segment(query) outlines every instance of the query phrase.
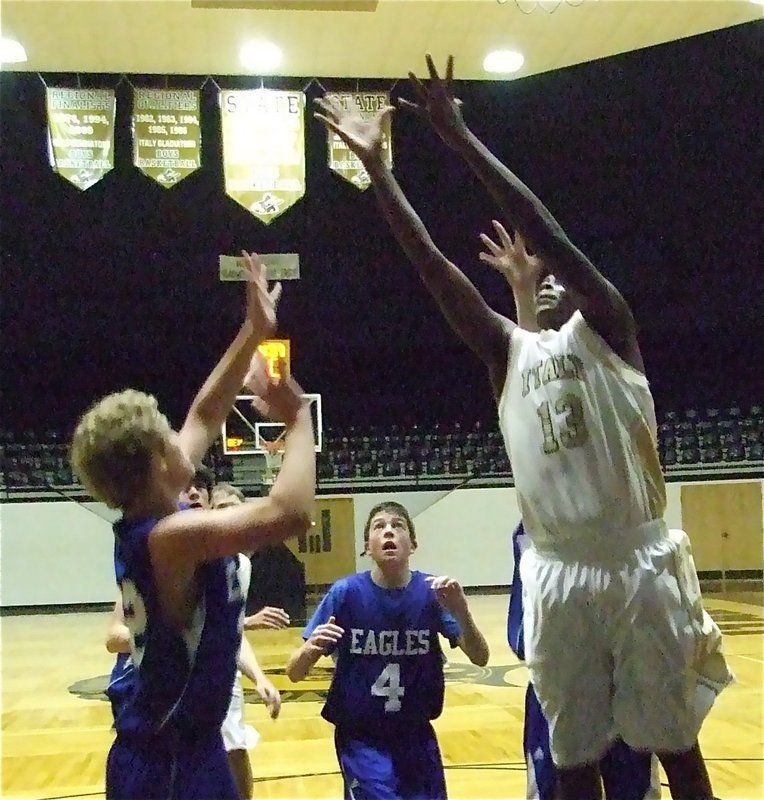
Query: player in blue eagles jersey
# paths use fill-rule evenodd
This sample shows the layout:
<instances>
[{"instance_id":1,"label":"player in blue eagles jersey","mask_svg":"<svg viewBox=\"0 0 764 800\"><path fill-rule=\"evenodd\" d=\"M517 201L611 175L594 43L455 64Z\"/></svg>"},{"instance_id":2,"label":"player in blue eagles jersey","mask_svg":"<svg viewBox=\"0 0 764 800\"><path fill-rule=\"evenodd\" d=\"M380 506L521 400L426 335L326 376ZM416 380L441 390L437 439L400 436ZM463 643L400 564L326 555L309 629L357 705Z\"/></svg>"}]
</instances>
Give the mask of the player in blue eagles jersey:
<instances>
[{"instance_id":1,"label":"player in blue eagles jersey","mask_svg":"<svg viewBox=\"0 0 764 800\"><path fill-rule=\"evenodd\" d=\"M79 420L72 442L72 463L77 476L94 497L123 512L115 526L115 568L130 638L131 657L135 666L134 685L115 721L117 735L107 760L106 797L124 800L239 800L219 731L229 705L241 637L243 599L234 555L308 531L315 487L315 454L311 419L299 386L291 379L272 380L263 359L255 355L258 345L274 332L279 286L269 293L263 264L255 256L245 255L250 273L247 289L247 315L238 334L195 398L180 433L173 431L154 398L133 389L110 395L97 403ZM225 510L178 511L178 498L215 437L245 380L252 390L258 411L286 425L285 452L282 468L268 497Z\"/></svg>"},{"instance_id":2,"label":"player in blue eagles jersey","mask_svg":"<svg viewBox=\"0 0 764 800\"><path fill-rule=\"evenodd\" d=\"M254 784L248 750L256 744L259 734L243 721L244 699L241 679L238 675L233 684L229 708L221 730L230 768L239 793L244 800L251 798ZM114 606L105 642L107 650L118 655L105 692L111 703L114 720L120 714L134 685L135 668L130 655L130 633L125 623L121 593ZM229 490L224 494L216 490L213 498L214 473L202 464L196 471L188 487L180 496L179 509L200 509L229 507L243 502L243 496L233 487L223 484ZM281 704L280 694L261 669L253 649L246 637L242 636L237 662L239 671L251 680L274 720L279 716ZM242 593L246 598L250 568L245 556L240 555L237 576L242 587ZM288 620L284 623L282 609L270 609L266 619L273 627L288 627Z\"/></svg>"},{"instance_id":3,"label":"player in blue eagles jersey","mask_svg":"<svg viewBox=\"0 0 764 800\"><path fill-rule=\"evenodd\" d=\"M649 753L634 751L618 738L600 761L600 768L605 796L609 800L657 800L661 795L657 759ZM526 688L523 745L527 768L527 800L555 800L558 796L557 784L558 774L552 757L548 723L544 715L531 682ZM521 522L517 527L512 538L514 558L514 565L508 614L507 635L509 646L520 660L525 660L524 641L522 587L519 565L522 553L527 545L526 536Z\"/></svg>"},{"instance_id":4,"label":"player in blue eagles jersey","mask_svg":"<svg viewBox=\"0 0 764 800\"><path fill-rule=\"evenodd\" d=\"M446 637L452 647L459 646L474 664L486 665L489 655L488 645L471 616L462 587L452 578L430 576L409 568L410 555L416 547L415 528L406 509L397 502L383 502L372 509L364 530L365 546L374 563L372 570L347 577L335 583L320 603L302 635L306 642L290 658L286 671L292 681L301 681L322 655L333 654L337 664L322 716L335 725L335 745L345 787L345 797L355 800L437 800L447 796L441 755L431 722L441 714L444 698L444 658L438 635Z\"/></svg>"}]
</instances>

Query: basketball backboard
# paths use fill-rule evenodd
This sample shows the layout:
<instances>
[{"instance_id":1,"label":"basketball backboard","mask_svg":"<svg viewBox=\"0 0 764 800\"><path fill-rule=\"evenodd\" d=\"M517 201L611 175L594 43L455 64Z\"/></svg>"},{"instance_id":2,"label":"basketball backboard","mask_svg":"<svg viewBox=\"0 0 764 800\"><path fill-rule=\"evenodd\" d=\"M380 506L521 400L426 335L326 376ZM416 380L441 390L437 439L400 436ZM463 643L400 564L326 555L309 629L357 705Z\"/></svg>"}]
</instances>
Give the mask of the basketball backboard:
<instances>
[{"instance_id":1,"label":"basketball backboard","mask_svg":"<svg viewBox=\"0 0 764 800\"><path fill-rule=\"evenodd\" d=\"M273 422L265 419L252 405L253 395L238 395L233 407L222 427L224 454L229 456L265 454L266 450L264 442L273 442L283 436L285 427L282 423ZM320 394L310 393L302 396L308 402L312 418L316 452L321 452L323 443L322 432L322 406Z\"/></svg>"}]
</instances>

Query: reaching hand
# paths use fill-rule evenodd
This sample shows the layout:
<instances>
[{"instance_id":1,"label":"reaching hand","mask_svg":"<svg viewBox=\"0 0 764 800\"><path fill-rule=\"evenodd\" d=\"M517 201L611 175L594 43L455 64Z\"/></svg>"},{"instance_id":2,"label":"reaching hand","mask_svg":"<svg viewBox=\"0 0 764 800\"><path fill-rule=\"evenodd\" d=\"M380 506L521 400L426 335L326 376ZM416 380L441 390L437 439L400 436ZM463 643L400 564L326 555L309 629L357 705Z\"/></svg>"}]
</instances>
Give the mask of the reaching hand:
<instances>
[{"instance_id":1,"label":"reaching hand","mask_svg":"<svg viewBox=\"0 0 764 800\"><path fill-rule=\"evenodd\" d=\"M274 378L269 372L265 358L258 351L253 357L249 370L243 384L253 392L256 396L251 405L261 414L268 419L290 425L295 419L298 412L304 405L303 390L292 377L286 377L287 373L286 362L281 359L277 360L277 371L281 378Z\"/></svg>"},{"instance_id":2,"label":"reaching hand","mask_svg":"<svg viewBox=\"0 0 764 800\"><path fill-rule=\"evenodd\" d=\"M266 272L266 266L256 254L241 251L246 263L247 281L247 318L252 324L254 333L259 340L267 339L276 329L276 311L281 292L281 285L278 281L269 293Z\"/></svg>"},{"instance_id":3,"label":"reaching hand","mask_svg":"<svg viewBox=\"0 0 764 800\"><path fill-rule=\"evenodd\" d=\"M287 628L290 623L290 618L284 609L275 607L265 606L255 614L245 617L243 623L244 630L261 629L266 629L277 630Z\"/></svg>"},{"instance_id":4,"label":"reaching hand","mask_svg":"<svg viewBox=\"0 0 764 800\"><path fill-rule=\"evenodd\" d=\"M365 165L383 159L383 133L386 120L395 109L391 106L386 106L369 119L364 119L354 110L345 110L336 98L324 97L315 100L322 113L315 112L315 117L323 122L330 131L336 133L359 158Z\"/></svg>"},{"instance_id":5,"label":"reaching hand","mask_svg":"<svg viewBox=\"0 0 764 800\"><path fill-rule=\"evenodd\" d=\"M480 238L489 252L480 253L480 260L490 265L505 277L513 289L535 290L536 285L544 263L538 256L529 254L524 241L519 232L515 232L513 240L501 223L494 219L493 223L501 245L495 243L486 234L481 234Z\"/></svg>"},{"instance_id":6,"label":"reaching hand","mask_svg":"<svg viewBox=\"0 0 764 800\"><path fill-rule=\"evenodd\" d=\"M255 685L255 689L265 704L272 719L277 719L280 713L281 707L281 696L279 691L269 680L265 678Z\"/></svg>"},{"instance_id":7,"label":"reaching hand","mask_svg":"<svg viewBox=\"0 0 764 800\"><path fill-rule=\"evenodd\" d=\"M327 622L316 627L306 643L310 649L319 651L322 654L326 654L333 649L335 645L339 642L344 634L344 629L335 624L337 619L332 615Z\"/></svg>"},{"instance_id":8,"label":"reaching hand","mask_svg":"<svg viewBox=\"0 0 764 800\"><path fill-rule=\"evenodd\" d=\"M429 83L426 87L413 72L409 72L409 79L418 100L415 104L400 98L399 104L413 111L422 118L427 120L446 144L453 147L466 135L467 129L461 110L461 101L453 96L452 86L453 74L453 56L448 56L445 78L441 78L436 69L431 54L426 54L426 61L430 79Z\"/></svg>"},{"instance_id":9,"label":"reaching hand","mask_svg":"<svg viewBox=\"0 0 764 800\"><path fill-rule=\"evenodd\" d=\"M454 579L447 576L430 576L425 579L430 583L432 588L435 592L439 604L458 619L465 616L468 612L467 602L461 585Z\"/></svg>"}]
</instances>

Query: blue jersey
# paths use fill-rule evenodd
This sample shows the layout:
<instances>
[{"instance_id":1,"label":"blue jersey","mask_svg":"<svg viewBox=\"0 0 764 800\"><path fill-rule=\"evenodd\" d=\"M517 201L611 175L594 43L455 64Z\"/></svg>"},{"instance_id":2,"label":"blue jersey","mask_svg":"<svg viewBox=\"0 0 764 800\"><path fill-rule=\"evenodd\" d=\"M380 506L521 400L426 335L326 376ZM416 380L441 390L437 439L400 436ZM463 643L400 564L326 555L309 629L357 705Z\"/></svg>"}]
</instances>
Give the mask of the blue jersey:
<instances>
[{"instance_id":1,"label":"blue jersey","mask_svg":"<svg viewBox=\"0 0 764 800\"><path fill-rule=\"evenodd\" d=\"M507 624L507 637L510 648L520 660L524 660L524 639L523 616L522 587L519 568L522 553L525 548L527 539L522 522L521 521L513 533L512 542L514 561L513 574L511 583Z\"/></svg>"},{"instance_id":2,"label":"blue jersey","mask_svg":"<svg viewBox=\"0 0 764 800\"><path fill-rule=\"evenodd\" d=\"M346 633L337 646L335 673L322 714L329 722L367 730L404 723L428 721L441 715L444 697L443 653L438 636L442 633L454 647L461 634L457 621L440 606L424 572L413 571L410 582L403 588L386 589L375 585L368 571L341 579L332 586L314 613L302 636L307 640L315 628L333 616Z\"/></svg>"},{"instance_id":3,"label":"blue jersey","mask_svg":"<svg viewBox=\"0 0 764 800\"><path fill-rule=\"evenodd\" d=\"M118 653L105 692L111 704L113 716L115 721L121 712L134 686L134 667L130 653Z\"/></svg>"},{"instance_id":4,"label":"blue jersey","mask_svg":"<svg viewBox=\"0 0 764 800\"><path fill-rule=\"evenodd\" d=\"M197 571L200 598L189 627L181 633L163 622L149 554L148 539L157 519L122 520L115 523L115 573L121 590L125 621L130 633L131 653L134 666L133 687L115 721L116 733L123 735L151 736L165 733L191 739L218 733L229 706L240 642L244 598L236 574L237 560L233 558L220 559L201 565Z\"/></svg>"}]
</instances>

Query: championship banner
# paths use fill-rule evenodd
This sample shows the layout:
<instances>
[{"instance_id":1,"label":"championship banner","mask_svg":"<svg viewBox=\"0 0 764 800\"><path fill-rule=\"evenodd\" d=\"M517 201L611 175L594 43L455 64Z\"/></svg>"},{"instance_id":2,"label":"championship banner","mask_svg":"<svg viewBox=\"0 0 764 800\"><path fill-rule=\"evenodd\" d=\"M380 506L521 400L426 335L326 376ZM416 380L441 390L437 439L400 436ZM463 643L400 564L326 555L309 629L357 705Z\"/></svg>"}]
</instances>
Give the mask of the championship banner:
<instances>
[{"instance_id":1,"label":"championship banner","mask_svg":"<svg viewBox=\"0 0 764 800\"><path fill-rule=\"evenodd\" d=\"M134 165L146 175L165 187L170 188L199 168L201 163L200 95L199 90L160 90L135 88L134 93L132 123Z\"/></svg>"},{"instance_id":2,"label":"championship banner","mask_svg":"<svg viewBox=\"0 0 764 800\"><path fill-rule=\"evenodd\" d=\"M110 89L76 89L46 88L46 104L48 123L48 145L50 162L55 172L81 190L86 190L103 178L113 167L115 110L116 104L114 91Z\"/></svg>"},{"instance_id":3,"label":"championship banner","mask_svg":"<svg viewBox=\"0 0 764 800\"><path fill-rule=\"evenodd\" d=\"M328 142L329 168L361 191L368 188L371 182L366 170L359 158L353 153L336 133L329 131ZM346 93L327 93L326 97L337 101L346 110L353 108L365 119L369 119L390 104L390 95L386 92L348 92ZM392 168L391 116L388 116L383 133L383 142L384 158L387 165Z\"/></svg>"},{"instance_id":4,"label":"championship banner","mask_svg":"<svg viewBox=\"0 0 764 800\"><path fill-rule=\"evenodd\" d=\"M304 93L258 89L259 90L220 91L223 150L223 166L226 193L267 225L291 206L305 194L305 159L304 118L305 98Z\"/></svg>"}]
</instances>

